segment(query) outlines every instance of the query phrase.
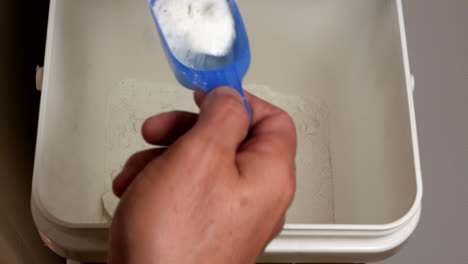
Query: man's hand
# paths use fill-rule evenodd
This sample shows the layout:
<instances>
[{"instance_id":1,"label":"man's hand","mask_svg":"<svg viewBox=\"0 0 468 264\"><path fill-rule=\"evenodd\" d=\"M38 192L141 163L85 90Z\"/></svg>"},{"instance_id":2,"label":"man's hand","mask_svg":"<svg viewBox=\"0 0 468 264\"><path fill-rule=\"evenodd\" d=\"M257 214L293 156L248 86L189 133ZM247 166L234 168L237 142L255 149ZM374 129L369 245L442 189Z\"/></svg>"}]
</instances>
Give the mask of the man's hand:
<instances>
[{"instance_id":1,"label":"man's hand","mask_svg":"<svg viewBox=\"0 0 468 264\"><path fill-rule=\"evenodd\" d=\"M292 202L295 191L295 168L296 132L292 119L283 111L250 94L248 98L253 114L252 127L249 133L249 118L239 94L233 88L221 87L207 95L199 91L195 92L195 100L200 108L200 114L181 112L164 113L148 119L143 126L142 133L148 143L168 148L157 148L141 152L132 156L114 182L114 192L122 198L113 220L110 239L109 264L125 263L210 263L237 264L254 263L266 246L282 230L286 211Z\"/></svg>"}]
</instances>

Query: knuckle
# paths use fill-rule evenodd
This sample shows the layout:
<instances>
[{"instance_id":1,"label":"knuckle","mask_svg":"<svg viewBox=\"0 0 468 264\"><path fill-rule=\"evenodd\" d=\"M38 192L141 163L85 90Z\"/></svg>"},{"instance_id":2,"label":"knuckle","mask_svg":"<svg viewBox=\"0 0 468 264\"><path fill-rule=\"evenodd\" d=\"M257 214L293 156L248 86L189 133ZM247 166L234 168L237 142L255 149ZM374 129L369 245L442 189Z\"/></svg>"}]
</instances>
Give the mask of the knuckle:
<instances>
[{"instance_id":1,"label":"knuckle","mask_svg":"<svg viewBox=\"0 0 468 264\"><path fill-rule=\"evenodd\" d=\"M284 198L288 206L292 201L294 199L296 187L295 180L293 177L285 177L284 188Z\"/></svg>"},{"instance_id":2,"label":"knuckle","mask_svg":"<svg viewBox=\"0 0 468 264\"><path fill-rule=\"evenodd\" d=\"M218 148L217 149L216 143L213 137L207 134L204 134L200 133L200 134L193 138L193 139L190 144L190 147L193 148L200 150L204 150L203 151L197 152L192 151L192 153L190 157L194 160L199 160L203 158L208 156L209 157L218 158L216 157L220 154L215 152Z\"/></svg>"},{"instance_id":3,"label":"knuckle","mask_svg":"<svg viewBox=\"0 0 468 264\"><path fill-rule=\"evenodd\" d=\"M226 151L220 147L218 143L213 137L206 133L196 133L198 134L191 135L180 140L178 147L178 153L184 152L183 158L182 155L180 158L184 160L185 166L189 165L193 167L192 170L203 168L204 170L212 167L218 165L221 159L223 159L227 157L225 153Z\"/></svg>"},{"instance_id":4,"label":"knuckle","mask_svg":"<svg viewBox=\"0 0 468 264\"><path fill-rule=\"evenodd\" d=\"M124 166L125 167L132 167L136 166L136 165L139 161L141 157L141 152L139 152L134 154L127 160L127 161Z\"/></svg>"},{"instance_id":5,"label":"knuckle","mask_svg":"<svg viewBox=\"0 0 468 264\"><path fill-rule=\"evenodd\" d=\"M292 168L288 168L285 172L280 175L278 182L278 186L279 190L277 190L278 198L281 201L279 202L288 208L294 198L296 189L295 171L294 167Z\"/></svg>"},{"instance_id":6,"label":"knuckle","mask_svg":"<svg viewBox=\"0 0 468 264\"><path fill-rule=\"evenodd\" d=\"M286 112L282 110L277 114L276 121L280 125L281 129L281 137L275 138L276 139L272 147L274 147L278 150L283 153L288 153L295 156L297 148L297 132L294 120L293 121L292 117Z\"/></svg>"},{"instance_id":7,"label":"knuckle","mask_svg":"<svg viewBox=\"0 0 468 264\"><path fill-rule=\"evenodd\" d=\"M296 133L296 128L295 123L293 119L289 114L289 113L285 111L280 109L278 113L278 119L286 129L286 130L295 135Z\"/></svg>"}]
</instances>

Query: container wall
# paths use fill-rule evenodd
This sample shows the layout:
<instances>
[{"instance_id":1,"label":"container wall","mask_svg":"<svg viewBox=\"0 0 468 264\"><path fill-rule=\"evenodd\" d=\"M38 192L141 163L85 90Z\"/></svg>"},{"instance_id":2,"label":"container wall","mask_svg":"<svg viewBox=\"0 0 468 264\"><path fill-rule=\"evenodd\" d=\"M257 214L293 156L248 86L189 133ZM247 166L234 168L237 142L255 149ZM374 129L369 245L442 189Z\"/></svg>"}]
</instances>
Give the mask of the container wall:
<instances>
[{"instance_id":1,"label":"container wall","mask_svg":"<svg viewBox=\"0 0 468 264\"><path fill-rule=\"evenodd\" d=\"M413 157L407 94L396 1L361 1L350 3L340 4L348 14L337 20L335 32L341 32L330 44L330 48L335 50L334 56L330 58L330 75L337 76L330 94L330 106L332 110L331 127L331 150L334 186L335 223L346 224L383 224L396 221L408 211L415 200L416 192L416 180Z\"/></svg>"},{"instance_id":2,"label":"container wall","mask_svg":"<svg viewBox=\"0 0 468 264\"><path fill-rule=\"evenodd\" d=\"M109 102L117 84L126 79L146 80L152 82L174 82L169 68L165 63L164 53L159 52L160 45L146 1L100 1L86 0L80 1L66 0L56 2L54 30L50 43L51 47L48 81L41 103L45 110L42 117L42 133L38 143L39 152L36 157L37 188L40 201L48 212L59 220L69 224L100 224L108 222L102 206L101 195L110 189L109 178L117 174L123 159L112 169L108 169L114 151L109 151L108 145L112 143L108 141L112 132L108 127L111 122L109 106L117 102ZM123 138L117 141L129 146L133 143L127 141ZM127 157L136 149L124 149ZM150 102L145 104L150 108L155 106ZM141 140L141 136L134 139Z\"/></svg>"},{"instance_id":3,"label":"container wall","mask_svg":"<svg viewBox=\"0 0 468 264\"><path fill-rule=\"evenodd\" d=\"M298 173L298 193L288 216L288 223L299 223L382 224L396 220L408 211L415 199L416 188L408 105L396 1L385 0L333 1L309 1L305 0L287 1L240 1L250 35L252 45L253 63L247 79L248 83L264 83L283 93L316 99L325 103L329 111L330 134L328 139L332 171L332 198L317 192L315 171ZM333 212L332 217L326 217L329 209ZM317 196L330 202L319 201Z\"/></svg>"}]
</instances>

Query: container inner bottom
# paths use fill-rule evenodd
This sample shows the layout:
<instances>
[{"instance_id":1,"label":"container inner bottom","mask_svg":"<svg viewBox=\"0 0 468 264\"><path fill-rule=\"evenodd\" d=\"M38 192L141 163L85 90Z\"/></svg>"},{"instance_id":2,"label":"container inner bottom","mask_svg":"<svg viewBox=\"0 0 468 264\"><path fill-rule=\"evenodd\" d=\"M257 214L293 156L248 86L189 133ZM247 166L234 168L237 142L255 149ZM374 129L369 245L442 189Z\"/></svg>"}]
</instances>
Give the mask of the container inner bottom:
<instances>
[{"instance_id":1,"label":"container inner bottom","mask_svg":"<svg viewBox=\"0 0 468 264\"><path fill-rule=\"evenodd\" d=\"M275 91L274 87L255 84L245 85L245 89L265 100L287 111L295 121L298 137L298 146L296 162L297 170L297 190L294 202L287 215L287 223L334 223L332 172L329 147L329 110L326 104L315 98L283 94ZM124 164L129 156L150 146L145 143L140 134L140 128L145 119L160 112L170 111L175 109L196 112L198 111L193 101L191 92L173 83L156 83L147 81L131 80L122 80L114 84L109 93L107 109L105 175L105 183L102 196L103 210L110 220L118 201L112 194L112 181Z\"/></svg>"}]
</instances>

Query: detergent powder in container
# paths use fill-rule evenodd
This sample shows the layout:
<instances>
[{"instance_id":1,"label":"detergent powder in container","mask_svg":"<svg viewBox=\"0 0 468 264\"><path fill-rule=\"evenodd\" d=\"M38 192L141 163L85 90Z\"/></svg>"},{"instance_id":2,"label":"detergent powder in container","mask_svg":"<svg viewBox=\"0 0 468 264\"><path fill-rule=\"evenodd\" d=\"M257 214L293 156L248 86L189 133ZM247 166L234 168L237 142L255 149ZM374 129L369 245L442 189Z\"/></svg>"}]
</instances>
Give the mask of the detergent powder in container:
<instances>
[{"instance_id":1,"label":"detergent powder in container","mask_svg":"<svg viewBox=\"0 0 468 264\"><path fill-rule=\"evenodd\" d=\"M160 0L155 2L153 10L168 46L174 56L184 65L197 70L207 70L219 68L233 62L232 47L236 36L234 20L228 3L224 0Z\"/></svg>"}]
</instances>

